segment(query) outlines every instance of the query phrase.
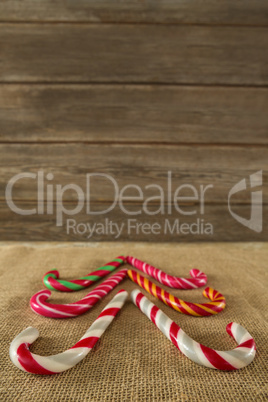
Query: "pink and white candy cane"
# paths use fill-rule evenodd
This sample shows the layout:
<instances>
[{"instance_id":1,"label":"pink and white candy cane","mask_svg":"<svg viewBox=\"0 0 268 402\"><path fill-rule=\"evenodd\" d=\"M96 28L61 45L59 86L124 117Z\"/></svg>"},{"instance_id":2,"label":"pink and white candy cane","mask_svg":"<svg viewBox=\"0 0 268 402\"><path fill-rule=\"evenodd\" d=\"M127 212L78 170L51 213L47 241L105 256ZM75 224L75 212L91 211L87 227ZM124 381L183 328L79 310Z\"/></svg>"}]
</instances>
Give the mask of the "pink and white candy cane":
<instances>
[{"instance_id":1,"label":"pink and white candy cane","mask_svg":"<svg viewBox=\"0 0 268 402\"><path fill-rule=\"evenodd\" d=\"M47 289L40 291L31 297L30 301L30 305L33 311L40 315L48 317L57 318L68 318L75 317L84 313L93 307L99 300L105 296L119 284L127 275L127 269L124 269L106 279L103 283L99 285L90 292L82 299L73 303L67 304L55 304L46 302L48 298L51 294L51 291Z\"/></svg>"},{"instance_id":2,"label":"pink and white candy cane","mask_svg":"<svg viewBox=\"0 0 268 402\"><path fill-rule=\"evenodd\" d=\"M38 330L32 327L29 327L20 333L12 342L10 346L10 357L13 363L20 369L28 373L48 375L55 374L65 371L71 368L81 361L86 356L96 343L109 325L113 320L124 304L127 297L127 292L121 289L104 309L85 334L73 347L62 353L56 355L46 356L40 356L30 352L29 347L39 336Z\"/></svg>"},{"instance_id":3,"label":"pink and white candy cane","mask_svg":"<svg viewBox=\"0 0 268 402\"><path fill-rule=\"evenodd\" d=\"M183 354L196 363L209 368L224 370L234 370L242 368L246 366L252 362L255 356L256 350L256 346L254 340L247 330L240 325L233 322L227 325L226 329L228 334L232 336L239 345L235 349L228 351L218 351L210 348L198 343L192 339L174 322L157 307L146 298L138 289L131 292L131 300L161 331Z\"/></svg>"},{"instance_id":4,"label":"pink and white candy cane","mask_svg":"<svg viewBox=\"0 0 268 402\"><path fill-rule=\"evenodd\" d=\"M207 282L207 277L204 273L197 269L191 269L190 274L193 278L182 278L169 275L159 269L152 266L131 256L126 256L126 262L145 273L154 278L162 284L172 288L183 289L191 289L200 287L204 286Z\"/></svg>"}]
</instances>

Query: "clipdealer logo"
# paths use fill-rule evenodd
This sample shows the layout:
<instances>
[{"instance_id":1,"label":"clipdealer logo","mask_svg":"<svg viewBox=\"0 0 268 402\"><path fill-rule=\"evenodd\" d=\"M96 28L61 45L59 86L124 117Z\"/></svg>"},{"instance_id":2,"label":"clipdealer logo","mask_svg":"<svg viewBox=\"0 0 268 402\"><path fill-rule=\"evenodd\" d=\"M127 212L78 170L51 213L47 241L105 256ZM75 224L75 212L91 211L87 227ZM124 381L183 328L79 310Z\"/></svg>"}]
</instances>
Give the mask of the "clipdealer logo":
<instances>
[{"instance_id":1,"label":"clipdealer logo","mask_svg":"<svg viewBox=\"0 0 268 402\"><path fill-rule=\"evenodd\" d=\"M159 234L169 232L173 234L213 234L213 224L204 221L205 207L205 197L207 192L213 188L213 184L195 186L191 184L183 184L175 188L171 171L167 172L166 182L164 187L154 183L141 187L135 184L128 184L120 188L116 180L110 175L102 173L89 173L85 175L85 190L76 184L72 183L65 185L53 184L54 177L52 173L45 174L41 169L37 173L25 172L17 174L11 178L6 187L6 200L10 209L18 215L51 215L55 214L56 226L62 226L66 219L67 234L72 230L76 234L85 235L89 238L95 233L100 234L115 234L115 238L119 237L123 229L122 224L130 235L132 231L147 233ZM23 209L18 206L13 199L14 185L23 185L25 179L32 180L37 192L37 203L35 208ZM94 193L94 180L102 178L113 188L111 192L112 198L111 204L103 210L94 211L91 198ZM106 218L104 223L99 223L94 219L95 223L77 223L75 219L68 218L76 216L82 211L88 216L97 215L102 216L112 211L117 205L120 209L129 218L120 224ZM173 220L165 219L163 229L159 223L140 222L132 217L143 215L154 216L165 215L169 217L175 212L180 216L201 216L194 222L192 218L190 223L182 222L178 219ZM66 192L71 190L75 193L76 205L72 208L67 208L64 204ZM136 201L140 208L134 211L126 202ZM151 210L153 200L155 209ZM188 207L184 206L188 203Z\"/></svg>"},{"instance_id":2,"label":"clipdealer logo","mask_svg":"<svg viewBox=\"0 0 268 402\"><path fill-rule=\"evenodd\" d=\"M17 174L10 179L6 187L6 202L10 209L18 215L51 215L55 214L55 224L61 228L66 220L66 228L67 234L71 233L91 237L95 234L100 235L112 235L116 239L121 236L124 228L130 235L134 230L136 234L164 234L169 233L174 234L198 234L213 235L213 225L203 219L205 214L205 194L214 187L212 184L195 186L190 184L183 184L175 188L171 171L167 171L166 185L163 187L154 183L141 187L135 184L128 184L120 188L116 180L110 175L102 173L88 173L85 177L85 190L77 184L72 183L64 185L52 183L55 176L51 173L46 174L42 169L36 173L26 172ZM231 207L231 199L234 194L247 189L245 178L232 187L228 195L228 209L232 217L241 224L258 233L262 232L262 190L251 191L251 215L249 219L245 219L233 211ZM13 188L17 184L23 185L23 179L31 179L36 186L37 194L37 203L35 208L27 209L20 208L13 200ZM107 208L96 211L92 209L91 199L94 192L93 180L102 178L106 180L113 189L113 200ZM97 215L102 216L114 210L118 205L122 213L131 218L127 219L119 224L107 218L102 222L97 222L95 218L93 222L79 223L73 218L83 211L89 216ZM190 223L182 222L178 219L172 220L166 217L162 228L160 223L140 222L132 217L142 215L154 216L165 215L169 217L175 211L179 217L192 216L199 216L194 223L193 218ZM249 175L250 188L260 187L262 183L262 170ZM76 205L72 208L66 208L64 201L67 192L71 190L75 193ZM137 211L129 210L128 201L136 201L141 206ZM158 207L153 210L150 206L153 200ZM130 196L129 191L136 195ZM153 192L154 196L149 195Z\"/></svg>"},{"instance_id":3,"label":"clipdealer logo","mask_svg":"<svg viewBox=\"0 0 268 402\"><path fill-rule=\"evenodd\" d=\"M229 211L233 218L243 225L258 233L262 232L263 226L263 218L262 205L263 201L262 196L262 190L252 191L251 194L251 211L250 218L246 219L240 216L236 213L232 211L230 203L231 197L235 194L239 192L247 189L246 179L244 178L233 186L229 192L228 199L228 207ZM262 170L261 170L254 173L249 176L250 189L262 186Z\"/></svg>"}]
</instances>

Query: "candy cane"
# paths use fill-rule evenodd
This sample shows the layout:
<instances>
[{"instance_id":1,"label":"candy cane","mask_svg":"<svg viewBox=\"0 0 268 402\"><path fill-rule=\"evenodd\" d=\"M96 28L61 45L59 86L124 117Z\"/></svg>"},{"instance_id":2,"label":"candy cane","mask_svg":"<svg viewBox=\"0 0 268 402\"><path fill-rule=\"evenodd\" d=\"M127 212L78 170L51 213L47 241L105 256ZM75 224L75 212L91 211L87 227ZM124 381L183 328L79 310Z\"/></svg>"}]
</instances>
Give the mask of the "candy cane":
<instances>
[{"instance_id":1,"label":"candy cane","mask_svg":"<svg viewBox=\"0 0 268 402\"><path fill-rule=\"evenodd\" d=\"M59 280L59 274L58 270L52 270L46 273L43 278L43 282L45 286L51 290L56 290L60 291L69 292L80 290L85 288L89 286L103 277L107 275L113 271L125 262L125 257L120 256L115 259L94 271L81 278L73 280Z\"/></svg>"},{"instance_id":2,"label":"candy cane","mask_svg":"<svg viewBox=\"0 0 268 402\"><path fill-rule=\"evenodd\" d=\"M51 294L51 290L42 290L37 293L33 295L30 301L30 305L33 311L40 315L48 317L59 318L67 318L74 317L80 315L84 313L93 307L99 300L105 296L121 282L127 275L127 268L114 274L99 285L89 293L82 299L73 303L69 304L57 304L49 303L46 301Z\"/></svg>"},{"instance_id":3,"label":"candy cane","mask_svg":"<svg viewBox=\"0 0 268 402\"><path fill-rule=\"evenodd\" d=\"M187 279L185 278L181 278L169 275L159 269L154 267L131 256L126 256L126 262L138 269L142 271L155 279L164 285L172 288L183 289L188 289L197 288L202 286L206 284L207 280L207 276L202 272L197 269L193 269L189 272L192 277Z\"/></svg>"},{"instance_id":4,"label":"candy cane","mask_svg":"<svg viewBox=\"0 0 268 402\"><path fill-rule=\"evenodd\" d=\"M29 327L20 333L12 342L10 346L10 357L13 363L20 369L27 372L35 374L56 374L72 368L86 356L96 343L117 314L124 304L127 297L127 292L121 289L103 310L99 316L90 327L85 334L73 347L62 353L56 355L46 356L40 356L30 352L29 347L39 336L38 330L32 327Z\"/></svg>"},{"instance_id":5,"label":"candy cane","mask_svg":"<svg viewBox=\"0 0 268 402\"><path fill-rule=\"evenodd\" d=\"M161 331L181 352L191 360L200 365L210 368L222 370L233 370L243 368L252 362L255 356L256 350L256 346L254 340L247 330L240 325L233 322L227 325L226 329L228 334L232 336L239 345L234 349L230 351L218 351L210 348L198 343L192 339L174 322L158 308L145 297L139 290L135 289L131 294L131 300Z\"/></svg>"},{"instance_id":6,"label":"candy cane","mask_svg":"<svg viewBox=\"0 0 268 402\"><path fill-rule=\"evenodd\" d=\"M220 312L226 307L225 297L217 291L209 287L206 288L203 292L203 296L211 300L211 302L202 304L196 303L192 303L184 301L174 296L133 270L127 270L129 278L149 293L157 298L163 302L170 307L181 313L193 316L209 316Z\"/></svg>"}]
</instances>

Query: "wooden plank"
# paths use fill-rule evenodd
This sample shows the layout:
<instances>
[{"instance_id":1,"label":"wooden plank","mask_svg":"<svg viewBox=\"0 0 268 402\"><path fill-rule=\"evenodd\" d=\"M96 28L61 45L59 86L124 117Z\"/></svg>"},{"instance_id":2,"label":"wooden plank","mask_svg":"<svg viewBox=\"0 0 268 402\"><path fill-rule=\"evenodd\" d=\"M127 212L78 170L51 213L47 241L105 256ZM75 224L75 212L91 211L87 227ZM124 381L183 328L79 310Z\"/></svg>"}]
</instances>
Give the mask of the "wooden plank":
<instances>
[{"instance_id":1,"label":"wooden plank","mask_svg":"<svg viewBox=\"0 0 268 402\"><path fill-rule=\"evenodd\" d=\"M93 82L104 83L154 83L247 85L268 85L268 79L268 28L240 27L182 26L123 24L92 24L88 25L70 24L0 24L0 81L5 82L71 82L89 83Z\"/></svg>"},{"instance_id":2,"label":"wooden plank","mask_svg":"<svg viewBox=\"0 0 268 402\"><path fill-rule=\"evenodd\" d=\"M35 1L31 0L11 0L0 3L0 21L85 21L97 23L100 22L141 22L174 23L194 23L217 24L246 24L250 25L263 24L267 24L268 20L268 10L267 1L263 0L256 0L253 2L250 0L236 1L228 0L221 2L214 0L205 0L201 2L197 0L180 1L168 0L156 0L148 2L142 2L138 0L134 0L121 2L115 1L101 1L91 0L83 1L79 0L66 2L61 0L56 2L52 0Z\"/></svg>"},{"instance_id":3,"label":"wooden plank","mask_svg":"<svg viewBox=\"0 0 268 402\"><path fill-rule=\"evenodd\" d=\"M229 143L268 144L268 115L267 111L268 99L268 89L263 88L187 87L180 86L108 85L40 85L0 85L0 141L9 142L48 142L67 141L129 142L196 143Z\"/></svg>"},{"instance_id":4,"label":"wooden plank","mask_svg":"<svg viewBox=\"0 0 268 402\"><path fill-rule=\"evenodd\" d=\"M205 241L268 241L268 235L267 225L263 226L263 231L259 233L253 231L237 222L230 214L226 205L206 205L205 215L183 216L175 212L171 215L160 215L154 216L145 214L138 216L128 216L122 213L118 207L104 215L87 215L83 209L79 214L64 218L63 226L56 226L56 215L36 215L24 216L18 215L8 209L6 203L0 202L0 241L6 240L27 241L115 241L154 241L158 242ZM246 205L239 205L232 210L244 217L250 217L250 207ZM36 206L30 203L21 203L21 208L28 209ZM103 224L103 233L98 233L94 224ZM97 210L103 209L106 205L95 204L92 209ZM115 224L122 225L122 231L119 236ZM89 238L90 232L86 227L87 223L91 225L93 235ZM268 206L264 204L264 217L267 218ZM67 207L71 209L76 206L71 204ZM114 228L109 227L111 221ZM188 226L180 226L184 223L188 224ZM151 226L159 223L160 226ZM134 208L128 204L129 209ZM65 219L75 220L69 222ZM187 208L192 211L192 206ZM178 226L175 225L178 218ZM179 233L175 230L179 227Z\"/></svg>"},{"instance_id":5,"label":"wooden plank","mask_svg":"<svg viewBox=\"0 0 268 402\"><path fill-rule=\"evenodd\" d=\"M263 169L265 175L268 169L268 147L260 146L245 147L241 146L210 146L206 145L193 147L189 145L182 146L155 144L132 145L132 146L117 144L73 144L13 144L0 144L0 198L4 199L7 182L15 175L22 172L31 172L36 173L41 170L44 174L53 173L55 177L49 181L45 178L44 185L50 184L63 186L72 183L76 184L86 191L86 175L90 173L101 173L111 176L117 183L119 190L129 184L135 184L141 187L145 198L152 196L159 196L160 192L156 188L146 189L145 185L156 184L163 188L163 192L167 201L168 170L172 172L172 193L182 184L191 184L200 190L200 186L213 185L213 189L206 191L206 200L213 202L227 202L228 193L233 185L244 178L249 179L249 175ZM91 201L110 201L114 199L114 184L106 178L97 177L91 180ZM37 191L36 180L24 178L16 183L13 190L14 199L37 200ZM234 202L250 202L250 191L239 191L234 198ZM63 199L71 201L77 199L77 192L69 190L63 194ZM130 189L124 195L137 196L138 192L134 189ZM265 200L268 195L267 185L263 190Z\"/></svg>"}]
</instances>

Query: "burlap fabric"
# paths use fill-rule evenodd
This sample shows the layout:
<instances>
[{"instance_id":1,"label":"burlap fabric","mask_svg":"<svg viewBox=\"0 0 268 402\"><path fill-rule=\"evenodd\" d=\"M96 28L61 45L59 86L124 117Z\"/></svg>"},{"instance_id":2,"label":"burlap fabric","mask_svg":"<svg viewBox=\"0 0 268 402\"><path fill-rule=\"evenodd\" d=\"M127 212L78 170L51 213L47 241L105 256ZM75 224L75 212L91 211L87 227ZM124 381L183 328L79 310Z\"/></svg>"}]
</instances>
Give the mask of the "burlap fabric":
<instances>
[{"instance_id":1,"label":"burlap fabric","mask_svg":"<svg viewBox=\"0 0 268 402\"><path fill-rule=\"evenodd\" d=\"M204 401L267 401L267 295L267 278L268 244L145 244L129 243L76 245L72 244L57 245L49 243L45 245L0 245L1 300L1 401ZM233 372L222 372L198 366L182 355L148 319L129 301L98 343L85 359L71 370L55 376L37 376L22 372L11 363L8 352L10 342L22 330L28 326L34 326L40 330L40 337L30 349L34 352L43 355L55 354L66 350L79 339L115 293L116 289L90 311L82 316L72 319L57 320L41 317L32 312L29 306L29 298L43 287L41 280L43 274L49 269L58 268L62 278L75 278L86 274L121 254L135 256L176 275L187 276L190 268L196 267L202 269L208 276L208 284L223 293L227 300L227 307L221 314L212 317L195 318L179 314L143 291L151 300L181 326L189 336L210 347L225 350L235 347L235 343L225 332L226 323L235 321L246 327L257 343L257 354L253 363L244 369ZM72 294L54 292L51 301L65 303L77 300L88 294L89 288ZM186 300L199 302L203 300L202 289L185 291L173 289L172 293ZM126 279L117 289L124 288L129 292L138 286Z\"/></svg>"}]
</instances>

